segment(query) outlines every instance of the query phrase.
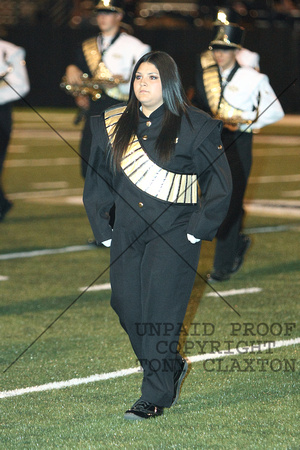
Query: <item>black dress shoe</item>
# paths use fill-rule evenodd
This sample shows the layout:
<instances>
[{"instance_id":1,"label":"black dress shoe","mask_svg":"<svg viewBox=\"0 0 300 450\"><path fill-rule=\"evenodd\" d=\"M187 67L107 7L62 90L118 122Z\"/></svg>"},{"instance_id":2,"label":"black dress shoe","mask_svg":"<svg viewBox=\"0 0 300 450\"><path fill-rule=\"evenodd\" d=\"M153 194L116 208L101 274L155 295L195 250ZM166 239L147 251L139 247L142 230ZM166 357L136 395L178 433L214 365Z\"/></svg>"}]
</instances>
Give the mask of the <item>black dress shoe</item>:
<instances>
[{"instance_id":1,"label":"black dress shoe","mask_svg":"<svg viewBox=\"0 0 300 450\"><path fill-rule=\"evenodd\" d=\"M163 414L163 407L156 406L153 404L139 399L130 409L125 412L124 418L127 420L143 420L145 419L154 418Z\"/></svg>"},{"instance_id":2,"label":"black dress shoe","mask_svg":"<svg viewBox=\"0 0 300 450\"><path fill-rule=\"evenodd\" d=\"M6 199L4 199L4 200L0 207L0 222L4 220L5 216L8 212L13 206L13 203Z\"/></svg>"},{"instance_id":3,"label":"black dress shoe","mask_svg":"<svg viewBox=\"0 0 300 450\"><path fill-rule=\"evenodd\" d=\"M210 274L208 274L207 278L210 283L227 281L231 278L230 277L231 273L230 273L223 271L214 271Z\"/></svg>"},{"instance_id":4,"label":"black dress shoe","mask_svg":"<svg viewBox=\"0 0 300 450\"><path fill-rule=\"evenodd\" d=\"M174 394L171 406L173 406L177 403L180 393L180 391L181 385L186 374L188 369L188 364L187 362L183 357L179 369L175 370L174 375Z\"/></svg>"},{"instance_id":5,"label":"black dress shoe","mask_svg":"<svg viewBox=\"0 0 300 450\"><path fill-rule=\"evenodd\" d=\"M231 274L233 274L237 272L241 267L243 263L244 259L244 257L251 244L251 240L249 236L240 233L237 253L231 270Z\"/></svg>"}]
</instances>

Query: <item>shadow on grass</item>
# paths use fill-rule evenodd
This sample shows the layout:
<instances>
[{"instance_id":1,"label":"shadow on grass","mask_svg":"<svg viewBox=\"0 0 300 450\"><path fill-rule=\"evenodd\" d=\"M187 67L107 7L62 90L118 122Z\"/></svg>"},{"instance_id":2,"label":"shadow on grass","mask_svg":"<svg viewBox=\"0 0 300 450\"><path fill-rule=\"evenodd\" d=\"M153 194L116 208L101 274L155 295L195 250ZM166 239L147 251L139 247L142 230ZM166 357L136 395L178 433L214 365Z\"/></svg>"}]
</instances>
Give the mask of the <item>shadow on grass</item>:
<instances>
[{"instance_id":1,"label":"shadow on grass","mask_svg":"<svg viewBox=\"0 0 300 450\"><path fill-rule=\"evenodd\" d=\"M192 294L192 295L188 304L187 310L185 316L182 327L182 331L179 338L178 349L184 349L189 333L190 328L193 323L195 317L202 298L203 298L204 293L207 286L205 282L201 278L199 283L196 278L195 287L197 286L196 293ZM181 353L184 358L185 356L181 350Z\"/></svg>"}]
</instances>

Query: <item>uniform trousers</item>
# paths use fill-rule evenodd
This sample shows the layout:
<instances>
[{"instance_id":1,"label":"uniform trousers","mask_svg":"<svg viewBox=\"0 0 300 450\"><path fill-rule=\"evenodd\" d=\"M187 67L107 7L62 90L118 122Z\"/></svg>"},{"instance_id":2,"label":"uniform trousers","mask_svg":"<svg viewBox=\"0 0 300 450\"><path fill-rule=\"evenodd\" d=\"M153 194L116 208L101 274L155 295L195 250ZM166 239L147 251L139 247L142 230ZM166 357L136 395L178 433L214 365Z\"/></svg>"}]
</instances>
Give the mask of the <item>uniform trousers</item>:
<instances>
[{"instance_id":1,"label":"uniform trousers","mask_svg":"<svg viewBox=\"0 0 300 450\"><path fill-rule=\"evenodd\" d=\"M222 134L222 141L230 168L232 177L232 185L233 183L231 202L226 216L217 233L217 238L214 261L214 271L230 272L233 266L235 257L237 253L244 212L243 207L243 201L252 164L252 133L238 131L234 132L224 128Z\"/></svg>"},{"instance_id":2,"label":"uniform trousers","mask_svg":"<svg viewBox=\"0 0 300 450\"><path fill-rule=\"evenodd\" d=\"M8 104L0 105L0 210L6 201L4 192L3 192L1 180L1 176L6 155L11 133L12 127L12 122L11 103Z\"/></svg>"},{"instance_id":3,"label":"uniform trousers","mask_svg":"<svg viewBox=\"0 0 300 450\"><path fill-rule=\"evenodd\" d=\"M171 406L174 393L174 371L179 368L180 355L177 350L180 330L184 318L194 282L198 264L201 244L191 244L187 239L186 235L187 223L181 223L168 231L158 234L153 228L148 228L138 216L131 229L124 228L116 221L113 232L111 252L111 267L110 271L112 291L111 304L118 315L121 324L128 335L134 351L143 369L142 399L153 403L158 406L165 407Z\"/></svg>"}]
</instances>

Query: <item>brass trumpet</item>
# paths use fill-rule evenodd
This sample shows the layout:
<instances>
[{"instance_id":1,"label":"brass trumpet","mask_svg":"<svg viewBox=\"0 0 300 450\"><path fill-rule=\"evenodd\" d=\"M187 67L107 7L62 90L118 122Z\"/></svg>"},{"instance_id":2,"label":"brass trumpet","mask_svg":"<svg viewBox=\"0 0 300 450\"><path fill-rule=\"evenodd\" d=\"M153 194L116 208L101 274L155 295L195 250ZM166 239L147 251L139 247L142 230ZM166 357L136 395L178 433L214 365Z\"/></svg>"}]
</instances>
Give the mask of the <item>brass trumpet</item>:
<instances>
[{"instance_id":1,"label":"brass trumpet","mask_svg":"<svg viewBox=\"0 0 300 450\"><path fill-rule=\"evenodd\" d=\"M225 101L226 102L221 102L221 103L217 112L214 116L214 118L223 121L223 123L232 126L238 126L242 124L246 124L249 125L254 121L247 119L245 119L241 117L242 113L242 111L233 107Z\"/></svg>"},{"instance_id":2,"label":"brass trumpet","mask_svg":"<svg viewBox=\"0 0 300 450\"><path fill-rule=\"evenodd\" d=\"M252 120L242 119L241 117L235 116L230 117L226 117L221 114L218 114L214 116L214 119L220 120L225 124L234 126L238 126L244 124L251 125L253 121Z\"/></svg>"}]
</instances>

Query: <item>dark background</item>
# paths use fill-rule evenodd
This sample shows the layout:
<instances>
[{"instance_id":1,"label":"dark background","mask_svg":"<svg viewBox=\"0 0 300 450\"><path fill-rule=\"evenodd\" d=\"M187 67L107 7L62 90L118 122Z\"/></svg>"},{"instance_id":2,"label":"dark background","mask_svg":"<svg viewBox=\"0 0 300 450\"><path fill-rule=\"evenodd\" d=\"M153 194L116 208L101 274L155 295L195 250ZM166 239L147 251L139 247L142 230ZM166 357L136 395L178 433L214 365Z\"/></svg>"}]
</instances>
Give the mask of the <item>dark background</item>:
<instances>
[{"instance_id":1,"label":"dark background","mask_svg":"<svg viewBox=\"0 0 300 450\"><path fill-rule=\"evenodd\" d=\"M60 89L59 85L65 69L72 58L73 51L81 41L98 33L98 28L88 22L78 27L71 27L68 16L60 23L50 20L48 14L44 13L31 22L22 21L6 27L4 39L12 42L25 48L27 65L31 84L31 90L26 99L32 106L47 106L70 107L74 106L73 98ZM286 113L300 113L300 18L279 17L274 20L254 20L250 23L246 23L246 34L244 44L246 48L259 53L261 72L268 75L272 86L277 94ZM194 26L195 21L172 15L167 22L161 16L153 19L150 27L146 21L143 26L136 26L133 20L131 24L134 35L150 45L153 50L162 50L168 52L175 60L179 67L185 89L193 88L196 57L198 53L206 50L212 36L212 27L202 20L202 26ZM23 105L21 100L18 105Z\"/></svg>"}]
</instances>

